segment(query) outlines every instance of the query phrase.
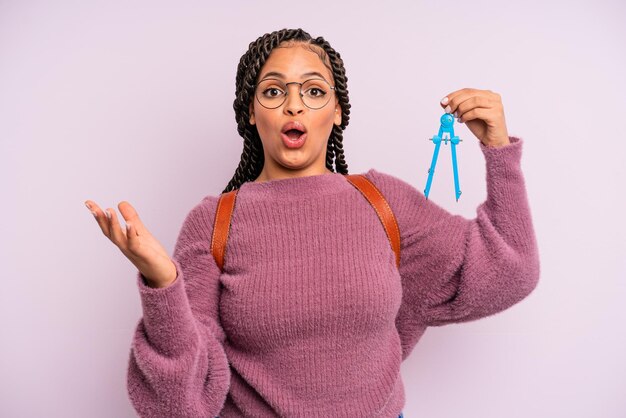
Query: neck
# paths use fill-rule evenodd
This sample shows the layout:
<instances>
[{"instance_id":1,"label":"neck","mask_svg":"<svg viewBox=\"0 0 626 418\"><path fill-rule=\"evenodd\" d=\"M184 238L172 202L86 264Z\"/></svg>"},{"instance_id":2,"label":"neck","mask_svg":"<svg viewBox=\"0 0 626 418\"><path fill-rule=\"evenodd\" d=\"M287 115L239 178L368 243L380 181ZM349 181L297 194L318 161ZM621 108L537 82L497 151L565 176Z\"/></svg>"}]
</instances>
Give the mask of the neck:
<instances>
[{"instance_id":1,"label":"neck","mask_svg":"<svg viewBox=\"0 0 626 418\"><path fill-rule=\"evenodd\" d=\"M255 183L259 183L268 181L285 179L303 177L325 174L333 174L332 171L325 167L321 170L319 169L311 168L299 170L284 170L268 169L266 165L260 174L254 181Z\"/></svg>"}]
</instances>

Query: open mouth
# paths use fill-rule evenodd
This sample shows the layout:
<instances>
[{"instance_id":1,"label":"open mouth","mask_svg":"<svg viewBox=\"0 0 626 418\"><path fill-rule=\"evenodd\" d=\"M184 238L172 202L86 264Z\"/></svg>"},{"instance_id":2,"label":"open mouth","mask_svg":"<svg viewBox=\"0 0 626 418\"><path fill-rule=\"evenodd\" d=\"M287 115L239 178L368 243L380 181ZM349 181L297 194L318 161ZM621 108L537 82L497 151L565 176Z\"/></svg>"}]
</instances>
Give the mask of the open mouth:
<instances>
[{"instance_id":1,"label":"open mouth","mask_svg":"<svg viewBox=\"0 0 626 418\"><path fill-rule=\"evenodd\" d=\"M297 129L291 129L283 133L288 137L288 138L295 141L296 140L300 138L300 137L304 132Z\"/></svg>"},{"instance_id":2,"label":"open mouth","mask_svg":"<svg viewBox=\"0 0 626 418\"><path fill-rule=\"evenodd\" d=\"M306 128L302 122L298 121L288 121L283 127L281 131L281 137L285 146L293 149L302 147L306 141L307 137L307 132Z\"/></svg>"}]
</instances>

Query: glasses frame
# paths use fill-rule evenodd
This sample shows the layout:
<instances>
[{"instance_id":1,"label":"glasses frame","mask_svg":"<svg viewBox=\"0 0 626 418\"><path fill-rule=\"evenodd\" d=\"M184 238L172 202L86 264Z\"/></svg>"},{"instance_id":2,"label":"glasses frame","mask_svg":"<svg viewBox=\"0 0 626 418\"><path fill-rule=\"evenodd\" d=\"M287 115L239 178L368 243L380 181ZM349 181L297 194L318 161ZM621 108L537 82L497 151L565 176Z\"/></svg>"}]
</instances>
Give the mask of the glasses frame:
<instances>
[{"instance_id":1,"label":"glasses frame","mask_svg":"<svg viewBox=\"0 0 626 418\"><path fill-rule=\"evenodd\" d=\"M305 103L303 99L302 89L302 85L312 80L322 81L327 84L330 90L336 93L336 87L329 84L329 82L322 78L311 78L306 80L302 82L291 82L285 83L281 80L276 78L265 78L255 85L254 96L259 104L265 108L270 109L274 109L278 108L283 105L286 101L289 94L289 90L288 86L291 84L298 84L299 86L298 93L303 104L308 108L312 110L318 110L324 108L330 101L330 96L326 103L323 106L315 108L309 106ZM268 80L274 80L279 82L285 85L285 94L281 103L274 107L269 107L262 104L258 96L258 88L261 83Z\"/></svg>"}]
</instances>

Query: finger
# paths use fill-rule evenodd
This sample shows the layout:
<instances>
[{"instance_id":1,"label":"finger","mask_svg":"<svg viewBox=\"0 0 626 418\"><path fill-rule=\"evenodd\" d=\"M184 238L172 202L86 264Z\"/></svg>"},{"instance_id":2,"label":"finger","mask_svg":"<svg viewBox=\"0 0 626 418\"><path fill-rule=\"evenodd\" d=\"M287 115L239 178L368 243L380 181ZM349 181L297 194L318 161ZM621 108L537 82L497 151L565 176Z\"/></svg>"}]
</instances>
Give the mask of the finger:
<instances>
[{"instance_id":1,"label":"finger","mask_svg":"<svg viewBox=\"0 0 626 418\"><path fill-rule=\"evenodd\" d=\"M122 201L118 205L119 210L126 222L131 222L137 235L145 235L147 231L137 212L134 208L130 203L126 201Z\"/></svg>"},{"instance_id":2,"label":"finger","mask_svg":"<svg viewBox=\"0 0 626 418\"><path fill-rule=\"evenodd\" d=\"M110 237L110 231L109 220L107 216L103 210L99 208L99 206L94 202L89 200L85 202L85 203L88 208L92 213L102 231L105 236Z\"/></svg>"},{"instance_id":3,"label":"finger","mask_svg":"<svg viewBox=\"0 0 626 418\"><path fill-rule=\"evenodd\" d=\"M138 243L137 237L138 237L136 230L136 229L132 223L133 222L127 221L126 224L126 229L127 245L129 249L134 249Z\"/></svg>"},{"instance_id":4,"label":"finger","mask_svg":"<svg viewBox=\"0 0 626 418\"><path fill-rule=\"evenodd\" d=\"M470 88L464 88L451 93L447 96L448 100L445 108L445 112L454 114L458 108L459 104L469 99L469 98L477 96L482 97L488 97L493 93L488 90L482 90ZM459 117L456 114L455 117Z\"/></svg>"},{"instance_id":5,"label":"finger","mask_svg":"<svg viewBox=\"0 0 626 418\"><path fill-rule=\"evenodd\" d=\"M127 247L127 243L126 232L121 228L116 212L112 208L108 208L107 211L110 215L110 222L111 239L121 250L125 250Z\"/></svg>"},{"instance_id":6,"label":"finger","mask_svg":"<svg viewBox=\"0 0 626 418\"><path fill-rule=\"evenodd\" d=\"M480 119L484 121L489 125L493 126L493 122L494 118L491 109L483 108L475 108L463 114L459 119L458 123L464 123L468 121L476 119Z\"/></svg>"},{"instance_id":7,"label":"finger","mask_svg":"<svg viewBox=\"0 0 626 418\"><path fill-rule=\"evenodd\" d=\"M129 240L138 236L136 229L136 228L133 223L129 221L130 222L126 222L126 228L127 234L126 234ZM127 233L129 232L132 232L132 234Z\"/></svg>"},{"instance_id":8,"label":"finger","mask_svg":"<svg viewBox=\"0 0 626 418\"><path fill-rule=\"evenodd\" d=\"M481 101L487 98L487 95L485 91L472 89L467 89L459 93L454 96L451 100L449 105L450 109L449 113L453 114L453 116L458 117L458 113L457 112L459 107L462 103L469 102L465 104L466 108L471 108L476 106L472 106L473 101L467 102L474 98Z\"/></svg>"},{"instance_id":9,"label":"finger","mask_svg":"<svg viewBox=\"0 0 626 418\"><path fill-rule=\"evenodd\" d=\"M443 98L440 102L440 105L444 108L446 113L451 113L452 109L452 101L460 95L471 91L475 89L463 88L450 93Z\"/></svg>"},{"instance_id":10,"label":"finger","mask_svg":"<svg viewBox=\"0 0 626 418\"><path fill-rule=\"evenodd\" d=\"M460 119L462 115L476 108L486 108L488 109L494 107L494 103L487 97L483 96L470 96L465 100L459 103L455 111L453 111L453 116ZM461 100L460 98L457 100Z\"/></svg>"}]
</instances>

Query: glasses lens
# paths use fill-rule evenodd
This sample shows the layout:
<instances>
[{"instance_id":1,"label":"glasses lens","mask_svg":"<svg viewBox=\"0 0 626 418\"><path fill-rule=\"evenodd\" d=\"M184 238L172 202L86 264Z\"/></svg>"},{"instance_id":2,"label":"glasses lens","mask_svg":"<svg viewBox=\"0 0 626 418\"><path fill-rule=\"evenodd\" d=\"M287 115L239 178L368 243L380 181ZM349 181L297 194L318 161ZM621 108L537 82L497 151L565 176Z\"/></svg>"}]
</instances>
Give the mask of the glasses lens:
<instances>
[{"instance_id":1,"label":"glasses lens","mask_svg":"<svg viewBox=\"0 0 626 418\"><path fill-rule=\"evenodd\" d=\"M330 86L325 80L317 79L311 79L304 82L301 87L301 91L303 103L308 107L312 109L318 109L325 106L329 102L331 95L331 90ZM258 84L256 91L256 96L261 105L268 108L276 108L282 105L288 92L287 87L282 81L274 79L265 79Z\"/></svg>"},{"instance_id":2,"label":"glasses lens","mask_svg":"<svg viewBox=\"0 0 626 418\"><path fill-rule=\"evenodd\" d=\"M318 109L324 106L329 102L331 95L330 87L328 83L323 80L317 79L312 79L306 81L302 86L301 91L304 104L310 108L314 109Z\"/></svg>"},{"instance_id":3,"label":"glasses lens","mask_svg":"<svg viewBox=\"0 0 626 418\"><path fill-rule=\"evenodd\" d=\"M256 96L262 106L269 108L275 108L280 106L283 102L285 98L287 90L285 84L279 80L271 79L265 79L258 84L256 91Z\"/></svg>"}]
</instances>

